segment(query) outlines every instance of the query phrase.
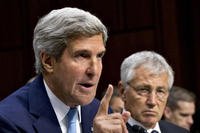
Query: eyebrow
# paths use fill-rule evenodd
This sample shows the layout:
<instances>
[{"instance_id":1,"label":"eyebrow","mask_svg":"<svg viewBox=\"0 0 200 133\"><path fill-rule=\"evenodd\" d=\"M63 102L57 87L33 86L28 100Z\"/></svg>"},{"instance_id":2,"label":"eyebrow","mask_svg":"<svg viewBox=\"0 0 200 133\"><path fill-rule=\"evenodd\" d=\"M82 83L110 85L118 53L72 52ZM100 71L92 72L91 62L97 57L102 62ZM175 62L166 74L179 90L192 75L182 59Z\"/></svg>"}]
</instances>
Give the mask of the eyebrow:
<instances>
[{"instance_id":1,"label":"eyebrow","mask_svg":"<svg viewBox=\"0 0 200 133\"><path fill-rule=\"evenodd\" d=\"M134 87L146 87L151 89L154 88L150 86L152 85L144 84L140 84L142 85L138 85ZM154 89L163 89L170 90L168 89L163 86L158 86ZM129 85L133 86L130 84L129 84Z\"/></svg>"}]
</instances>

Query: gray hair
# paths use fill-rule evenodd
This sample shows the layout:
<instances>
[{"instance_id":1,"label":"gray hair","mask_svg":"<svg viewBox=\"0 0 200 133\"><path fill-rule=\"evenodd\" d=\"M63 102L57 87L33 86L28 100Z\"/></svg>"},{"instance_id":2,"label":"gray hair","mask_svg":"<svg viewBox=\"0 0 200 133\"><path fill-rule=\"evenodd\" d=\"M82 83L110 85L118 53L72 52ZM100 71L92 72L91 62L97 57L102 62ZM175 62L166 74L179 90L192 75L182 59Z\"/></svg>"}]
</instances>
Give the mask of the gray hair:
<instances>
[{"instance_id":1,"label":"gray hair","mask_svg":"<svg viewBox=\"0 0 200 133\"><path fill-rule=\"evenodd\" d=\"M65 8L54 10L49 13L40 19L37 24L35 28L34 33L33 45L35 57L35 65L36 73L41 74L44 70L41 61L40 56L40 52L44 52L50 56L54 56L56 60L59 60L68 44L77 39L83 37L90 37L96 35L102 34L103 40L105 46L108 37L106 28L103 24L97 17L86 11L76 8L65 7Z\"/></svg>"},{"instance_id":2,"label":"gray hair","mask_svg":"<svg viewBox=\"0 0 200 133\"><path fill-rule=\"evenodd\" d=\"M168 80L168 84L169 88L171 88L173 84L174 80L174 73L171 67L163 57L157 53L156 53L152 51L142 51L133 54L126 58L124 60L121 65L121 78L122 84L126 87L128 82L130 82L133 78L134 80L135 73L135 69L141 66L143 66L149 69L155 73L158 74L163 72L167 72L168 76L169 76Z\"/></svg>"}]
</instances>

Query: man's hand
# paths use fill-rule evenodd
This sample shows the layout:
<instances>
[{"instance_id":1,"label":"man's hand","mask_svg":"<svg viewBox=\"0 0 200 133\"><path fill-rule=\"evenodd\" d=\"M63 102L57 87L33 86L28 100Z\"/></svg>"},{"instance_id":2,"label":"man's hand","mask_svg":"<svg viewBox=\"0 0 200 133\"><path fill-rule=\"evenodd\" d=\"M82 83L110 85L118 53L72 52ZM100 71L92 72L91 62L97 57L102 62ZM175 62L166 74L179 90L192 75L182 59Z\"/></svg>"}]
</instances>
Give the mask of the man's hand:
<instances>
[{"instance_id":1,"label":"man's hand","mask_svg":"<svg viewBox=\"0 0 200 133\"><path fill-rule=\"evenodd\" d=\"M94 119L93 124L93 132L96 133L128 133L126 126L126 123L129 117L130 117L130 113L128 112L124 112L123 114L117 113L108 114L109 103L113 92L113 86L111 85L109 85L105 94L101 101L98 112L97 113Z\"/></svg>"}]
</instances>

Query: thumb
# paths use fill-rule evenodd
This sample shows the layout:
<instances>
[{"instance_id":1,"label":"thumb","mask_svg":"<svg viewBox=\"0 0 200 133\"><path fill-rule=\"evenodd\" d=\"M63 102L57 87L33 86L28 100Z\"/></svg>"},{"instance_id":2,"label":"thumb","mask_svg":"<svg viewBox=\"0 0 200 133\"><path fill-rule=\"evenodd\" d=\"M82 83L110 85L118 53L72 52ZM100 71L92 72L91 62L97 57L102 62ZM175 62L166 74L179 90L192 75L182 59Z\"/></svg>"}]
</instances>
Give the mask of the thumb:
<instances>
[{"instance_id":1,"label":"thumb","mask_svg":"<svg viewBox=\"0 0 200 133\"><path fill-rule=\"evenodd\" d=\"M131 116L130 112L128 111L124 111L122 114L123 119L125 123L129 121L128 120Z\"/></svg>"},{"instance_id":2,"label":"thumb","mask_svg":"<svg viewBox=\"0 0 200 133\"><path fill-rule=\"evenodd\" d=\"M108 113L108 109L110 100L113 93L113 87L110 83L105 94L100 103L100 105L97 113L96 116L105 115Z\"/></svg>"}]
</instances>

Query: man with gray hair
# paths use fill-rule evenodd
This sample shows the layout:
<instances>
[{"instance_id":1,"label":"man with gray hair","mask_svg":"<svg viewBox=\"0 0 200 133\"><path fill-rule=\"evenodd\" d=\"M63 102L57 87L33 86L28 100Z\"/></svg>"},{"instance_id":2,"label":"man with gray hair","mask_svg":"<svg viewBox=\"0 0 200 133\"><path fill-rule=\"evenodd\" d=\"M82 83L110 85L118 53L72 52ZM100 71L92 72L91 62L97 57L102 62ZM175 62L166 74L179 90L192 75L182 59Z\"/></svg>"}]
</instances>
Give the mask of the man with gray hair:
<instances>
[{"instance_id":1,"label":"man with gray hair","mask_svg":"<svg viewBox=\"0 0 200 133\"><path fill-rule=\"evenodd\" d=\"M109 102L113 89L112 85L109 86L105 95L100 103L96 98L95 100L96 91L102 70L102 58L106 51L105 47L107 39L107 29L97 17L86 11L76 8L68 7L52 11L39 20L34 31L34 36L33 45L35 57L35 68L38 76L32 82L27 84L0 102L0 132L3 133L80 133L105 133L111 132L120 133L126 133L127 131L125 123L129 116L128 112L121 114L108 114L108 108Z\"/></svg>"},{"instance_id":2,"label":"man with gray hair","mask_svg":"<svg viewBox=\"0 0 200 133\"><path fill-rule=\"evenodd\" d=\"M188 131L175 125L161 120L163 113L167 100L169 94L169 90L172 86L174 81L174 76L172 68L170 66L162 56L152 51L143 51L132 54L128 57L122 62L121 67L121 79L119 82L119 87L123 101L124 101L125 110L131 112L131 117L128 121L127 126L129 133L188 133Z\"/></svg>"}]
</instances>

